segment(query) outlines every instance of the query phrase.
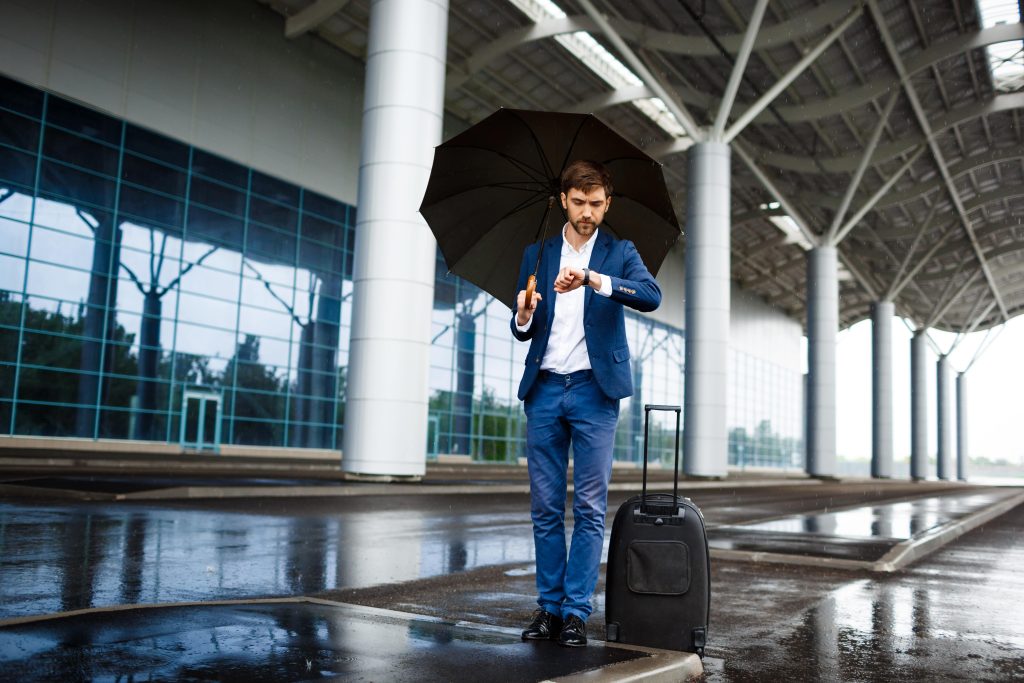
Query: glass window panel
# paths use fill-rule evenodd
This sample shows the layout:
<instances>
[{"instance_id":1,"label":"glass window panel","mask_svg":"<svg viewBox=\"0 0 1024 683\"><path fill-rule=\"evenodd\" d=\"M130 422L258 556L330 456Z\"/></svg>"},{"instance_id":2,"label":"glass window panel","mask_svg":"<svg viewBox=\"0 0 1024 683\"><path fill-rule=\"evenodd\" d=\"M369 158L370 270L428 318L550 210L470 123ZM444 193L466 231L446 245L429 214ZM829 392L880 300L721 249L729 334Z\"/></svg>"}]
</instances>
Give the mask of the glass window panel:
<instances>
[{"instance_id":1,"label":"glass window panel","mask_svg":"<svg viewBox=\"0 0 1024 683\"><path fill-rule=\"evenodd\" d=\"M122 219L169 229L176 235L180 235L184 216L184 202L170 197L125 185L122 185L120 197L119 210Z\"/></svg>"},{"instance_id":2,"label":"glass window panel","mask_svg":"<svg viewBox=\"0 0 1024 683\"><path fill-rule=\"evenodd\" d=\"M226 360L232 357L235 351L235 335L234 331L219 330L184 322L179 319L177 326L177 333L176 350L179 355L186 354L207 359L207 366L211 371L222 370ZM182 363L183 372L192 364L192 360L184 359ZM213 363L208 359L222 359L220 364ZM201 374L209 380L209 373L199 373L198 369L193 372Z\"/></svg>"},{"instance_id":3,"label":"glass window panel","mask_svg":"<svg viewBox=\"0 0 1024 683\"><path fill-rule=\"evenodd\" d=\"M33 199L31 195L27 193L23 193L13 189L7 188L6 192L0 191L0 218L8 218L26 224L30 222L32 218Z\"/></svg>"},{"instance_id":4,"label":"glass window panel","mask_svg":"<svg viewBox=\"0 0 1024 683\"><path fill-rule=\"evenodd\" d=\"M80 324L62 324L66 317L45 311L32 311L31 319L26 321L26 328L23 334L22 363L41 366L47 368L60 368L77 371L81 368L81 354L82 340L70 335L71 331L80 333ZM40 326L44 331L29 329L30 326ZM62 327L67 331L62 331Z\"/></svg>"},{"instance_id":5,"label":"glass window panel","mask_svg":"<svg viewBox=\"0 0 1024 683\"><path fill-rule=\"evenodd\" d=\"M249 216L251 220L282 231L295 236L298 219L298 212L294 209L253 196L250 202L250 211Z\"/></svg>"},{"instance_id":6,"label":"glass window panel","mask_svg":"<svg viewBox=\"0 0 1024 683\"><path fill-rule=\"evenodd\" d=\"M241 252L244 239L244 221L240 218L229 216L192 204L188 208L188 221L186 233L190 238L206 241L210 244L227 247Z\"/></svg>"},{"instance_id":7,"label":"glass window panel","mask_svg":"<svg viewBox=\"0 0 1024 683\"><path fill-rule=\"evenodd\" d=\"M40 192L61 200L66 200L76 204L82 204L91 210L93 207L113 209L116 192L116 181L93 173L68 167L57 162L44 160L41 165Z\"/></svg>"},{"instance_id":8,"label":"glass window panel","mask_svg":"<svg viewBox=\"0 0 1024 683\"><path fill-rule=\"evenodd\" d=\"M30 191L34 187L36 168L36 155L31 153L4 147L0 147L0 186L17 186Z\"/></svg>"},{"instance_id":9,"label":"glass window panel","mask_svg":"<svg viewBox=\"0 0 1024 683\"><path fill-rule=\"evenodd\" d=\"M148 160L132 154L125 154L122 165L122 180L174 196L184 197L187 184L187 176L185 172L173 169L163 164Z\"/></svg>"},{"instance_id":10,"label":"glass window panel","mask_svg":"<svg viewBox=\"0 0 1024 683\"><path fill-rule=\"evenodd\" d=\"M251 334L264 339L274 338L278 340L288 341L292 317L285 312L278 312L261 309L257 309L243 306L240 315L239 328L240 334ZM282 355L278 355L270 362L276 365L288 365L287 351Z\"/></svg>"},{"instance_id":11,"label":"glass window panel","mask_svg":"<svg viewBox=\"0 0 1024 683\"><path fill-rule=\"evenodd\" d=\"M119 120L95 110L87 108L50 94L47 107L47 122L78 134L86 136L114 145L120 145L122 124Z\"/></svg>"},{"instance_id":12,"label":"glass window panel","mask_svg":"<svg viewBox=\"0 0 1024 683\"><path fill-rule=\"evenodd\" d=\"M0 144L7 144L31 152L36 152L38 148L40 125L37 121L18 114L0 109Z\"/></svg>"},{"instance_id":13,"label":"glass window panel","mask_svg":"<svg viewBox=\"0 0 1024 683\"><path fill-rule=\"evenodd\" d=\"M283 446L284 423L279 421L252 420L235 418L232 444L241 445ZM268 406L280 401L276 401L246 392L241 392L238 399L238 414L261 413L267 412ZM283 409L276 410L283 415Z\"/></svg>"},{"instance_id":14,"label":"glass window panel","mask_svg":"<svg viewBox=\"0 0 1024 683\"><path fill-rule=\"evenodd\" d=\"M296 253L296 239L294 229L290 232L273 229L251 221L248 228L247 237L247 254L252 255L260 255L263 261L268 261L273 263L294 264Z\"/></svg>"},{"instance_id":15,"label":"glass window panel","mask_svg":"<svg viewBox=\"0 0 1024 683\"><path fill-rule=\"evenodd\" d=\"M99 225L95 213L106 220L110 214L89 209L83 209L79 213L74 206L65 202L42 198L37 198L35 205L35 224L56 229L68 234L76 235L92 240L94 233L94 229Z\"/></svg>"},{"instance_id":16,"label":"glass window panel","mask_svg":"<svg viewBox=\"0 0 1024 683\"><path fill-rule=\"evenodd\" d=\"M289 291L297 280L303 281L309 279L309 274L304 271L296 272L296 268L286 265L280 265L253 258L246 258L244 261L243 272L246 277L257 281L270 283L275 294L291 304L292 298ZM270 308L276 308L279 304L272 304ZM260 287L265 287L261 283Z\"/></svg>"},{"instance_id":17,"label":"glass window panel","mask_svg":"<svg viewBox=\"0 0 1024 683\"><path fill-rule=\"evenodd\" d=\"M193 175L190 192L190 201L199 203L205 206L233 216L244 217L245 211L245 197L244 192L216 182L209 181Z\"/></svg>"},{"instance_id":18,"label":"glass window panel","mask_svg":"<svg viewBox=\"0 0 1024 683\"><path fill-rule=\"evenodd\" d=\"M287 338L289 331L287 326L276 330L276 335L284 335L284 339L275 339L268 336L261 336L244 331L239 334L239 341L241 349L246 343L251 350L251 361L265 368L283 381L286 377L289 364L289 345ZM292 352L291 361L295 361L295 354ZM284 390L284 384L280 390Z\"/></svg>"},{"instance_id":19,"label":"glass window panel","mask_svg":"<svg viewBox=\"0 0 1024 683\"><path fill-rule=\"evenodd\" d=\"M38 119L42 116L43 92L37 89L19 82L0 75L0 106Z\"/></svg>"},{"instance_id":20,"label":"glass window panel","mask_svg":"<svg viewBox=\"0 0 1024 683\"><path fill-rule=\"evenodd\" d=\"M247 189L249 170L240 165L223 158L199 149L194 149L193 154L192 169L193 173L200 174L209 178L215 178L221 182L230 184L243 189Z\"/></svg>"},{"instance_id":21,"label":"glass window panel","mask_svg":"<svg viewBox=\"0 0 1024 683\"><path fill-rule=\"evenodd\" d=\"M11 292L20 293L24 285L25 260L20 257L14 257L0 254L0 292Z\"/></svg>"},{"instance_id":22,"label":"glass window panel","mask_svg":"<svg viewBox=\"0 0 1024 683\"><path fill-rule=\"evenodd\" d=\"M27 293L56 300L65 300L71 302L87 300L90 277L89 272L36 262L31 262L29 266ZM45 307L50 308L54 307L55 303L48 303Z\"/></svg>"},{"instance_id":23,"label":"glass window panel","mask_svg":"<svg viewBox=\"0 0 1024 683\"><path fill-rule=\"evenodd\" d=\"M19 402L15 420L15 433L20 434L25 434L37 436L75 436L75 425L78 408L62 405L56 405L51 402L43 403L28 403L21 396L21 390L27 381L42 383L39 379L28 380L23 370L19 384ZM39 374L35 371L31 371L32 375ZM66 383L67 379L61 380Z\"/></svg>"},{"instance_id":24,"label":"glass window panel","mask_svg":"<svg viewBox=\"0 0 1024 683\"><path fill-rule=\"evenodd\" d=\"M304 242L308 241L311 244L334 246L341 249L344 245L346 228L339 224L322 219L305 211L303 214L302 227L301 231Z\"/></svg>"},{"instance_id":25,"label":"glass window panel","mask_svg":"<svg viewBox=\"0 0 1024 683\"><path fill-rule=\"evenodd\" d=\"M153 159L185 169L188 165L189 149L187 145L146 129L130 124L126 124L125 137L125 148L144 155Z\"/></svg>"},{"instance_id":26,"label":"glass window panel","mask_svg":"<svg viewBox=\"0 0 1024 683\"><path fill-rule=\"evenodd\" d=\"M237 310L237 304L230 301L224 301L190 293L184 292L179 295L179 320L196 323L220 330L235 330Z\"/></svg>"},{"instance_id":27,"label":"glass window panel","mask_svg":"<svg viewBox=\"0 0 1024 683\"><path fill-rule=\"evenodd\" d=\"M72 134L56 128L47 127L43 143L43 153L47 158L61 161L79 167L95 171L111 177L116 177L119 163L119 150L82 136Z\"/></svg>"},{"instance_id":28,"label":"glass window panel","mask_svg":"<svg viewBox=\"0 0 1024 683\"><path fill-rule=\"evenodd\" d=\"M73 267L87 271L93 270L94 266L93 261L94 256L93 239L75 235L71 235L37 225L33 232L31 248L31 258L36 261L44 261ZM108 264L96 264L96 270L100 272L106 272ZM109 257L109 250L101 250L105 252Z\"/></svg>"},{"instance_id":29,"label":"glass window panel","mask_svg":"<svg viewBox=\"0 0 1024 683\"><path fill-rule=\"evenodd\" d=\"M10 255L17 255L21 256L27 253L29 233L29 226L25 223L18 221L11 220L0 217L0 253L4 253Z\"/></svg>"},{"instance_id":30,"label":"glass window panel","mask_svg":"<svg viewBox=\"0 0 1024 683\"><path fill-rule=\"evenodd\" d=\"M181 241L167 235L164 231L142 227L131 223L122 223L121 263L131 269L147 287L152 284L153 275L156 274L156 284L162 287L169 286L179 274L179 258L181 251Z\"/></svg>"},{"instance_id":31,"label":"glass window panel","mask_svg":"<svg viewBox=\"0 0 1024 683\"><path fill-rule=\"evenodd\" d=\"M300 194L299 188L293 184L257 171L252 171L251 191L264 197L298 209Z\"/></svg>"},{"instance_id":32,"label":"glass window panel","mask_svg":"<svg viewBox=\"0 0 1024 683\"><path fill-rule=\"evenodd\" d=\"M338 223L343 223L346 219L346 205L343 203L325 196L316 192L308 190L304 190L303 195L303 207L305 212L311 212L317 214L322 217Z\"/></svg>"},{"instance_id":33,"label":"glass window panel","mask_svg":"<svg viewBox=\"0 0 1024 683\"><path fill-rule=\"evenodd\" d=\"M346 254L340 249L326 246L321 243L301 239L299 246L299 264L301 268L312 271L318 274L336 274L341 275L345 273L344 266Z\"/></svg>"},{"instance_id":34,"label":"glass window panel","mask_svg":"<svg viewBox=\"0 0 1024 683\"><path fill-rule=\"evenodd\" d=\"M195 294L215 296L220 299L233 300L237 295L239 284L239 273L208 266L218 265L215 261L220 252L215 252L201 265L197 265L190 269L182 278L180 286L181 291ZM226 268L230 268L233 264L225 263ZM187 259L184 267L188 267L188 259Z\"/></svg>"}]
</instances>

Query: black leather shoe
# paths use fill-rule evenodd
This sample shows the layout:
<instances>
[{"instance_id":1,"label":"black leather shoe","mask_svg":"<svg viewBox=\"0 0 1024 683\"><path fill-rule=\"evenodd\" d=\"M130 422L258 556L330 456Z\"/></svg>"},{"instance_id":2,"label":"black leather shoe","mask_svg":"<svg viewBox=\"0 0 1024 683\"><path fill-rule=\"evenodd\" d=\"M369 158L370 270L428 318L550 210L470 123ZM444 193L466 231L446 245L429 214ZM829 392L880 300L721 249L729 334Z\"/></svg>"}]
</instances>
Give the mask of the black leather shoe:
<instances>
[{"instance_id":1,"label":"black leather shoe","mask_svg":"<svg viewBox=\"0 0 1024 683\"><path fill-rule=\"evenodd\" d=\"M587 645L586 624L580 617L571 614L565 621L558 638L559 645L570 647L582 647Z\"/></svg>"},{"instance_id":2,"label":"black leather shoe","mask_svg":"<svg viewBox=\"0 0 1024 683\"><path fill-rule=\"evenodd\" d=\"M534 613L534 619L527 628L522 632L521 636L523 640L539 640L558 639L562 627L562 619L558 616L548 612L539 607Z\"/></svg>"}]
</instances>

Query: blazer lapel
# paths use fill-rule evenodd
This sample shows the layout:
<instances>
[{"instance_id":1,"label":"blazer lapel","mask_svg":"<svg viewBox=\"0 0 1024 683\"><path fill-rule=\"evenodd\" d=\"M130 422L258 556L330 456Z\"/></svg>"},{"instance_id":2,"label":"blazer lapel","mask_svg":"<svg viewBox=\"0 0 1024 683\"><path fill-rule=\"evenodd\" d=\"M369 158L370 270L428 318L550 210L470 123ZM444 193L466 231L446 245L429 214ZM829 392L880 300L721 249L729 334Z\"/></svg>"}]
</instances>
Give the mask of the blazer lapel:
<instances>
[{"instance_id":1,"label":"blazer lapel","mask_svg":"<svg viewBox=\"0 0 1024 683\"><path fill-rule=\"evenodd\" d=\"M606 230L599 233L591 255L588 268L599 273L603 273L602 266L609 252L612 239ZM585 297L584 308L585 314L595 293L593 288L587 286L585 292Z\"/></svg>"},{"instance_id":2,"label":"blazer lapel","mask_svg":"<svg viewBox=\"0 0 1024 683\"><path fill-rule=\"evenodd\" d=\"M553 284L559 270L562 239L561 235L547 239L544 247L545 251L543 259L544 265L543 277L541 284L545 289L541 293L547 303L546 310L547 329L550 329L554 314L555 294L553 290Z\"/></svg>"}]
</instances>

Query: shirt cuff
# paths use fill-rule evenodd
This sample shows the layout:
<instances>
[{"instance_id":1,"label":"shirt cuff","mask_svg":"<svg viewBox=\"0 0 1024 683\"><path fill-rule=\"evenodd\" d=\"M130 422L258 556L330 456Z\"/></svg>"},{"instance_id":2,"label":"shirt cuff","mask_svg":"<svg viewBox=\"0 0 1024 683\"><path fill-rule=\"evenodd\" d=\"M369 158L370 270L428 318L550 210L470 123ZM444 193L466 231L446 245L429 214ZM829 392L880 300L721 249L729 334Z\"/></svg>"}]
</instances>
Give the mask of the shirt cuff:
<instances>
[{"instance_id":1,"label":"shirt cuff","mask_svg":"<svg viewBox=\"0 0 1024 683\"><path fill-rule=\"evenodd\" d=\"M516 323L516 328L518 332L524 333L529 330L532 324L533 318L532 315L526 324L521 326ZM516 318L515 314L513 316L513 322Z\"/></svg>"},{"instance_id":2,"label":"shirt cuff","mask_svg":"<svg viewBox=\"0 0 1024 683\"><path fill-rule=\"evenodd\" d=\"M601 285L597 292L599 294L605 297L610 297L612 293L612 286L611 279L609 276L599 273L601 280Z\"/></svg>"}]
</instances>

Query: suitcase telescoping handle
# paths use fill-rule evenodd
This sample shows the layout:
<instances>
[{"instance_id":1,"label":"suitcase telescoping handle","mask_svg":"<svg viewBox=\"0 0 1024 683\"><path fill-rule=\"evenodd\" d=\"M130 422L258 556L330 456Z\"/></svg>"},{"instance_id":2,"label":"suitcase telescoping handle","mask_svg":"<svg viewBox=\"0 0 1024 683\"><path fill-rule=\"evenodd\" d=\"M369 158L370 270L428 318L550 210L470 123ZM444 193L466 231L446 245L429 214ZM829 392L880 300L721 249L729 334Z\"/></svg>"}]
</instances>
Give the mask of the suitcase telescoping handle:
<instances>
[{"instance_id":1,"label":"suitcase telescoping handle","mask_svg":"<svg viewBox=\"0 0 1024 683\"><path fill-rule=\"evenodd\" d=\"M641 512L646 513L647 507L646 503L647 481L649 434L650 412L655 411L668 411L675 412L676 421L675 430L675 450L673 492L673 502L678 498L679 459L680 451L680 428L681 406L645 404L644 408L645 414L643 457L644 455L643 470L643 478L641 502Z\"/></svg>"}]
</instances>

